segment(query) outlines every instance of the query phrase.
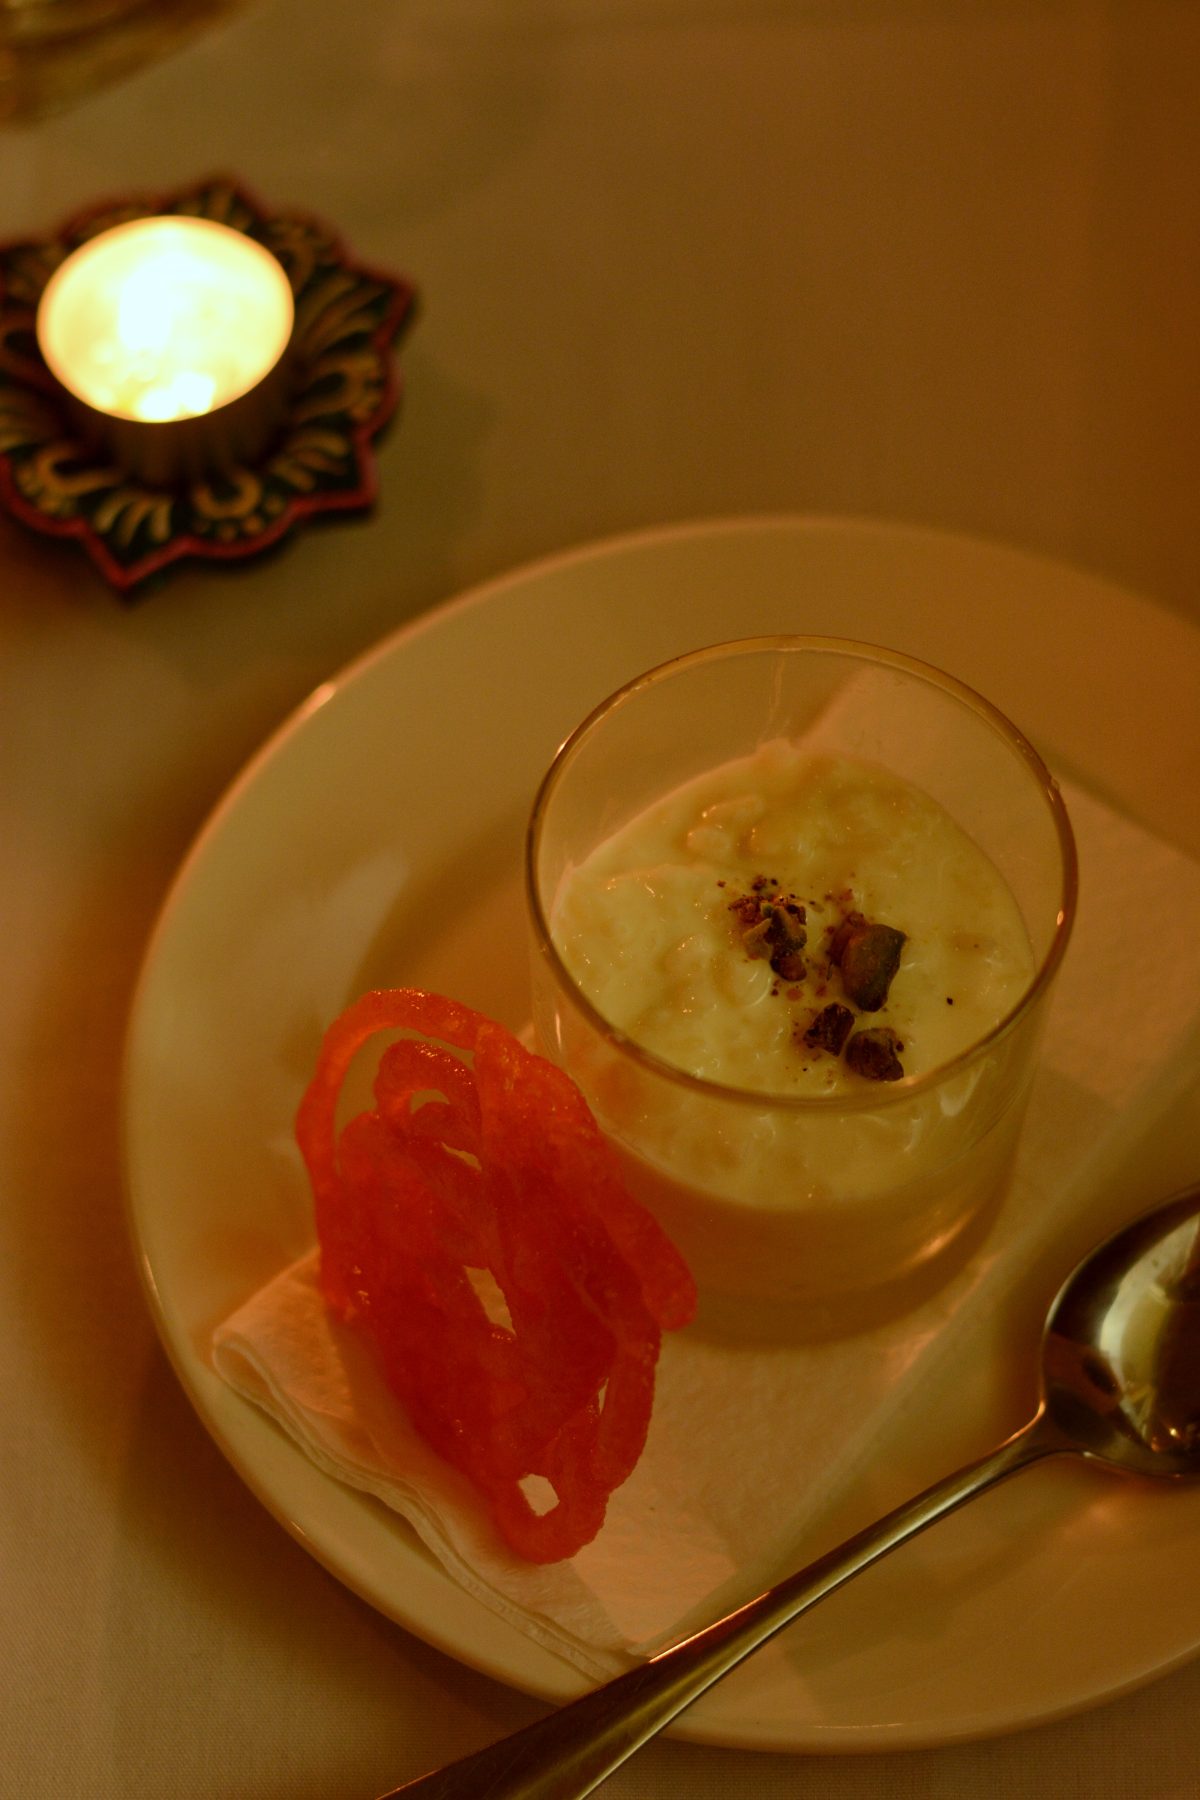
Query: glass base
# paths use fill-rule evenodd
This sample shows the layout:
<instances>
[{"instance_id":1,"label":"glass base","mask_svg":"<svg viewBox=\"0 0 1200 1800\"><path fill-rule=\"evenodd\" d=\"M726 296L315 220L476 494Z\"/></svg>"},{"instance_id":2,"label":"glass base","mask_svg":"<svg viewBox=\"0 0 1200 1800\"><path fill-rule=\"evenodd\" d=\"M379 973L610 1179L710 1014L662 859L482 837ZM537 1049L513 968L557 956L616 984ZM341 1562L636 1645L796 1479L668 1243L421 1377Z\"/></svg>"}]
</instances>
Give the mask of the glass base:
<instances>
[{"instance_id":1,"label":"glass base","mask_svg":"<svg viewBox=\"0 0 1200 1800\"><path fill-rule=\"evenodd\" d=\"M29 122L66 109L172 51L234 7L238 0L0 0L0 124Z\"/></svg>"}]
</instances>

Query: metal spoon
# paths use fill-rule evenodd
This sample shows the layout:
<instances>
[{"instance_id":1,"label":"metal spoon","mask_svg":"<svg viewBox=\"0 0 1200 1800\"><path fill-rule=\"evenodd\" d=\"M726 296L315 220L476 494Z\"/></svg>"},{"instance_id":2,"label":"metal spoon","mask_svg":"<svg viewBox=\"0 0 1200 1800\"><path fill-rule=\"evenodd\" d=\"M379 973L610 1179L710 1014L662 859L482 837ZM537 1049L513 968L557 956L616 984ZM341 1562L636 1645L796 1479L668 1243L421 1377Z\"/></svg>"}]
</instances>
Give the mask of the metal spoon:
<instances>
[{"instance_id":1,"label":"metal spoon","mask_svg":"<svg viewBox=\"0 0 1200 1800\"><path fill-rule=\"evenodd\" d=\"M791 1621L877 1560L975 1496L1043 1457L1070 1452L1137 1476L1184 1478L1200 1474L1200 1190L1198 1186L1131 1224L1090 1254L1066 1281L1050 1311L1042 1342L1042 1394L1032 1420L988 1455L943 1479L834 1550L721 1620L503 1741L391 1791L380 1800L417 1796L428 1800L580 1800L720 1678Z\"/></svg>"}]
</instances>

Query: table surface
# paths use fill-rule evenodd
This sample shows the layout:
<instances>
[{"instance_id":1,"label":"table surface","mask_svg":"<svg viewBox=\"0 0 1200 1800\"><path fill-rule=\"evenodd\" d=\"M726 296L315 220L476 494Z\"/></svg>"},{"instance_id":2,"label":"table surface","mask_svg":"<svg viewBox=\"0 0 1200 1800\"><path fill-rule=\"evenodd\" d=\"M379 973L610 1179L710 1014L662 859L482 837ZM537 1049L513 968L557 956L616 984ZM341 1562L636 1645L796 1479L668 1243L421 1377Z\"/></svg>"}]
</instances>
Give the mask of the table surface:
<instances>
[{"instance_id":1,"label":"table surface","mask_svg":"<svg viewBox=\"0 0 1200 1800\"><path fill-rule=\"evenodd\" d=\"M830 513L944 527L1047 553L1135 590L1199 628L1200 300L1200 15L1190 1L1052 6L805 0L342 0L263 0L209 17L190 41L58 112L0 128L0 238L44 235L93 200L234 173L270 204L327 219L363 261L414 280L421 313L402 350L405 399L379 450L381 497L374 513L299 534L281 553L234 570L191 564L130 605L106 589L79 552L0 517L0 899L6 958L0 990L0 1347L10 1436L0 1515L0 1616L11 1669L0 1699L0 1791L11 1794L361 1800L536 1717L544 1708L427 1648L343 1589L271 1520L212 1445L174 1379L145 1310L123 1221L117 1119L120 1056L132 986L158 906L189 842L230 779L295 704L381 635L483 579L562 547L664 522L749 514ZM997 1741L864 1759L795 1758L660 1741L609 1783L616 1796L1033 1796L1181 1800L1200 1784L1200 1662L1104 1708Z\"/></svg>"}]
</instances>

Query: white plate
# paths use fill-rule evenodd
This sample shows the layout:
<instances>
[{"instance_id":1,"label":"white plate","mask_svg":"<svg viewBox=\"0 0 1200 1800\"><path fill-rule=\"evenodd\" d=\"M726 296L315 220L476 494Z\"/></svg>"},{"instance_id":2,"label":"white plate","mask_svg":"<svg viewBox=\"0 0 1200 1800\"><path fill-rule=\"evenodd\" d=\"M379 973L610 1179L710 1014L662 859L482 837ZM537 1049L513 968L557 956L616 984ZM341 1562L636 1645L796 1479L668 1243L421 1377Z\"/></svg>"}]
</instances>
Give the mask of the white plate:
<instances>
[{"instance_id":1,"label":"white plate","mask_svg":"<svg viewBox=\"0 0 1200 1800\"><path fill-rule=\"evenodd\" d=\"M193 1404L236 1470L307 1550L383 1612L450 1654L519 1688L557 1700L579 1691L581 1676L464 1596L385 1508L330 1480L211 1373L207 1352L213 1324L312 1240L308 1203L290 1131L321 1027L362 988L404 981L447 991L518 1026L528 1010L518 862L525 816L536 781L562 738L600 698L636 672L697 645L766 632L818 632L890 645L937 663L986 692L1065 770L1200 855L1194 708L1200 685L1200 632L1146 602L1071 570L990 545L914 530L834 520L746 520L663 530L585 549L497 581L400 632L317 693L252 763L221 804L184 865L150 946L131 1022L125 1090L126 1160L131 1224L160 1332ZM1142 1682L1200 1648L1200 1493L1134 1487L1070 1464L1034 1471L942 1525L832 1599L694 1706L679 1734L732 1745L810 1751L896 1749L981 1736L1065 1714ZM1147 1202L1191 1174L1188 1120L1164 1119L1136 1165Z\"/></svg>"}]
</instances>

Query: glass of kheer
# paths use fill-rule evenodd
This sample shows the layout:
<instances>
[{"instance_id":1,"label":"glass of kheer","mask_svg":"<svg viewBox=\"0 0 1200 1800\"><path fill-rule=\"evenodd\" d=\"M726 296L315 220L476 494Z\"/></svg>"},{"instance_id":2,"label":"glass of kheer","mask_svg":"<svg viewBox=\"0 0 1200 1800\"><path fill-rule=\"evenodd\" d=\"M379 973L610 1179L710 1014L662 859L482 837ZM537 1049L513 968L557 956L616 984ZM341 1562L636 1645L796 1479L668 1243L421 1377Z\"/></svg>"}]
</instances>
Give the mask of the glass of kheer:
<instances>
[{"instance_id":1,"label":"glass of kheer","mask_svg":"<svg viewBox=\"0 0 1200 1800\"><path fill-rule=\"evenodd\" d=\"M1072 927L1077 879L1072 832L1056 785L1033 747L995 707L950 676L894 652L829 638L774 637L706 648L652 670L611 696L567 739L539 788L528 832L527 884L533 943L533 1017L538 1046L575 1078L621 1159L629 1186L655 1213L688 1259L709 1312L727 1302L756 1316L841 1316L929 1286L991 1219L1010 1171L1051 987Z\"/></svg>"}]
</instances>

